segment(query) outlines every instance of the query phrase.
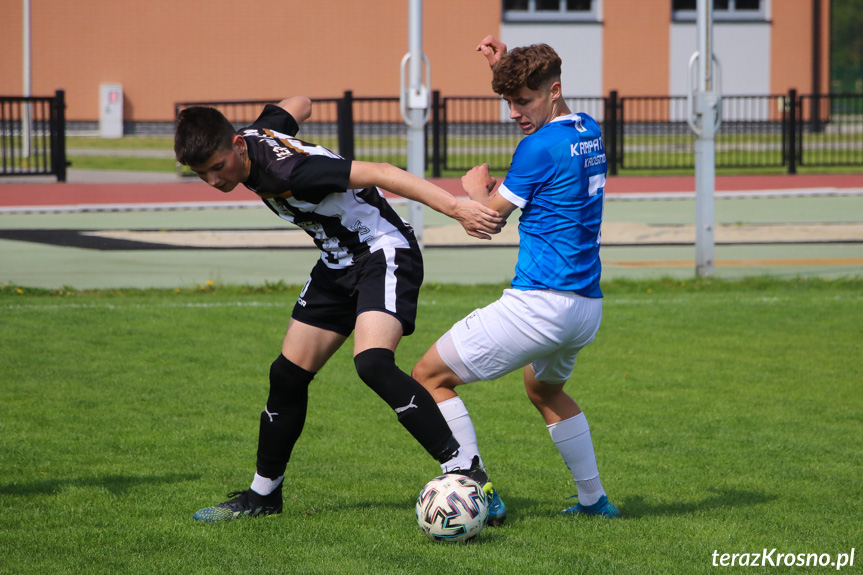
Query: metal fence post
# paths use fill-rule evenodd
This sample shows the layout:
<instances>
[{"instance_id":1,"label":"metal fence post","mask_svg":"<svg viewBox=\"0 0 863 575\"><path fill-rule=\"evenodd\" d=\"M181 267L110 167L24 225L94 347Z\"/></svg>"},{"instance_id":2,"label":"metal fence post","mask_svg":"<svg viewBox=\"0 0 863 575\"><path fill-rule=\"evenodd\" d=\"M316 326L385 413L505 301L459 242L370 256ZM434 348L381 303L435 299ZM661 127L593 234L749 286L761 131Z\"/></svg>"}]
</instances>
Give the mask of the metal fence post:
<instances>
[{"instance_id":1,"label":"metal fence post","mask_svg":"<svg viewBox=\"0 0 863 575\"><path fill-rule=\"evenodd\" d=\"M810 133L822 133L824 130L824 123L822 120L822 100L826 98L821 94L816 92L811 95L811 101L809 125ZM829 102L829 99L825 99Z\"/></svg>"},{"instance_id":2,"label":"metal fence post","mask_svg":"<svg viewBox=\"0 0 863 575\"><path fill-rule=\"evenodd\" d=\"M441 177L440 144L441 127L440 118L440 91L435 89L432 93L432 177Z\"/></svg>"},{"instance_id":3,"label":"metal fence post","mask_svg":"<svg viewBox=\"0 0 863 575\"><path fill-rule=\"evenodd\" d=\"M355 156L354 145L353 99L352 91L347 90L337 104L337 129L339 154L344 158L348 160L353 160Z\"/></svg>"},{"instance_id":4,"label":"metal fence post","mask_svg":"<svg viewBox=\"0 0 863 575\"><path fill-rule=\"evenodd\" d=\"M788 174L796 174L797 170L797 117L797 93L796 89L789 89L788 116Z\"/></svg>"},{"instance_id":5,"label":"metal fence post","mask_svg":"<svg viewBox=\"0 0 863 575\"><path fill-rule=\"evenodd\" d=\"M56 175L58 182L66 182L67 178L67 166L65 132L65 94L64 90L57 90L51 106L50 121L51 170Z\"/></svg>"},{"instance_id":6,"label":"metal fence post","mask_svg":"<svg viewBox=\"0 0 863 575\"><path fill-rule=\"evenodd\" d=\"M447 169L448 165L448 152L449 128L447 112L447 106L448 98L442 98L439 113L441 117L441 133L440 152L442 169Z\"/></svg>"},{"instance_id":7,"label":"metal fence post","mask_svg":"<svg viewBox=\"0 0 863 575\"><path fill-rule=\"evenodd\" d=\"M617 163L617 118L618 94L616 90L611 90L608 97L605 100L604 117L603 122L605 126L606 153L608 164L609 175L617 175L618 168Z\"/></svg>"}]
</instances>

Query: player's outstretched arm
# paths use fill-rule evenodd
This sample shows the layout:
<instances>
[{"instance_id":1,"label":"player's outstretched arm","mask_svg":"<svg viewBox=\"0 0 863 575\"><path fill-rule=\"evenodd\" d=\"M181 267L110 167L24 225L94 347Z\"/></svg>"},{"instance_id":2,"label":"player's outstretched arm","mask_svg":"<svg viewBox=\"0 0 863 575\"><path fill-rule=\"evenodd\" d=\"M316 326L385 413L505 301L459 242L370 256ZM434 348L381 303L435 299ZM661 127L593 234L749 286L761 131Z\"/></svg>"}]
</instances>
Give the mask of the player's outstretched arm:
<instances>
[{"instance_id":1,"label":"player's outstretched arm","mask_svg":"<svg viewBox=\"0 0 863 575\"><path fill-rule=\"evenodd\" d=\"M470 170L461 178L463 188L471 199L498 212L505 219L515 210L516 206L495 192L496 178L490 175L488 164L485 163Z\"/></svg>"},{"instance_id":2,"label":"player's outstretched arm","mask_svg":"<svg viewBox=\"0 0 863 575\"><path fill-rule=\"evenodd\" d=\"M296 96L280 101L278 106L290 113L296 121L299 126L311 116L312 104L311 100L309 98L302 96Z\"/></svg>"},{"instance_id":3,"label":"player's outstretched arm","mask_svg":"<svg viewBox=\"0 0 863 575\"><path fill-rule=\"evenodd\" d=\"M483 39L477 47L476 50L482 53L487 59L490 67L494 67L500 60L502 56L507 50L506 44L497 39L494 36L490 35Z\"/></svg>"},{"instance_id":4,"label":"player's outstretched arm","mask_svg":"<svg viewBox=\"0 0 863 575\"><path fill-rule=\"evenodd\" d=\"M458 221L463 227L468 235L482 239L491 239L490 234L499 233L504 221L496 211L472 200L459 200L445 190L426 180L389 164L355 161L351 165L349 184L351 188L358 189L375 186L410 200L418 201L433 209Z\"/></svg>"}]
</instances>

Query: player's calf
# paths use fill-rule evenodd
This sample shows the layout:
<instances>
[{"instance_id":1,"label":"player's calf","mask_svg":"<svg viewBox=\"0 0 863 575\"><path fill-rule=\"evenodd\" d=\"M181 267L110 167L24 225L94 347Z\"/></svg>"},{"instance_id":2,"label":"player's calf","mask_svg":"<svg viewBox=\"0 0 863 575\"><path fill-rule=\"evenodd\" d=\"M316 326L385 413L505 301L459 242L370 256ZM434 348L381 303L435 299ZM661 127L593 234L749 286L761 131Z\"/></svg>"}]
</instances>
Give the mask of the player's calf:
<instances>
[{"instance_id":1,"label":"player's calf","mask_svg":"<svg viewBox=\"0 0 863 575\"><path fill-rule=\"evenodd\" d=\"M419 383L396 366L393 351L385 348L372 348L361 352L353 358L359 377L395 411L399 421L426 450L439 462L448 461L459 448L458 444L430 394Z\"/></svg>"},{"instance_id":2,"label":"player's calf","mask_svg":"<svg viewBox=\"0 0 863 575\"><path fill-rule=\"evenodd\" d=\"M257 473L263 477L276 478L283 475L294 445L301 434L306 417L308 401L308 387L315 374L296 365L280 354L270 367L270 390L265 408L260 417L259 436L257 456Z\"/></svg>"}]
</instances>

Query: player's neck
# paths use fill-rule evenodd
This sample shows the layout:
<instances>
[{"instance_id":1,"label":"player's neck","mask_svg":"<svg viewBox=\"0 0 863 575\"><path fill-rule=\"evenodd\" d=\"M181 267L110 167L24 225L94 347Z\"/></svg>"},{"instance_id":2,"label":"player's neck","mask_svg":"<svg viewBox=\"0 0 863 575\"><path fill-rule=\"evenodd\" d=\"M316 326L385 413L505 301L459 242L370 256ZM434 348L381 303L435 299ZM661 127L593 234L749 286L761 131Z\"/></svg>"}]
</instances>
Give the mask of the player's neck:
<instances>
[{"instance_id":1,"label":"player's neck","mask_svg":"<svg viewBox=\"0 0 863 575\"><path fill-rule=\"evenodd\" d=\"M243 163L243 177L241 182L245 182L249 179L251 172L251 166L252 164L250 156L247 149L241 156Z\"/></svg>"},{"instance_id":2,"label":"player's neck","mask_svg":"<svg viewBox=\"0 0 863 575\"><path fill-rule=\"evenodd\" d=\"M564 101L561 99L554 102L552 120L558 118L571 115L572 113Z\"/></svg>"}]
</instances>

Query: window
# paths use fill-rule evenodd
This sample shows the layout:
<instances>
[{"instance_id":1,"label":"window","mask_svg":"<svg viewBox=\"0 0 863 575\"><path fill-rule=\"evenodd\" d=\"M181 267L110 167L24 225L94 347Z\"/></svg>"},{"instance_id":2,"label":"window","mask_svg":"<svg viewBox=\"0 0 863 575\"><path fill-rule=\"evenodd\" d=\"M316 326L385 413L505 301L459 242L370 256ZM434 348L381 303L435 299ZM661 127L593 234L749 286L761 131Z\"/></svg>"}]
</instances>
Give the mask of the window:
<instances>
[{"instance_id":1,"label":"window","mask_svg":"<svg viewBox=\"0 0 863 575\"><path fill-rule=\"evenodd\" d=\"M581 20L594 21L598 20L598 5L600 0L503 0L503 17L505 21L544 21L567 20Z\"/></svg>"},{"instance_id":2,"label":"window","mask_svg":"<svg viewBox=\"0 0 863 575\"><path fill-rule=\"evenodd\" d=\"M714 20L722 21L735 20L766 20L766 0L712 0ZM672 0L672 15L674 20L695 20L697 15L696 8L697 4L696 0Z\"/></svg>"}]
</instances>

